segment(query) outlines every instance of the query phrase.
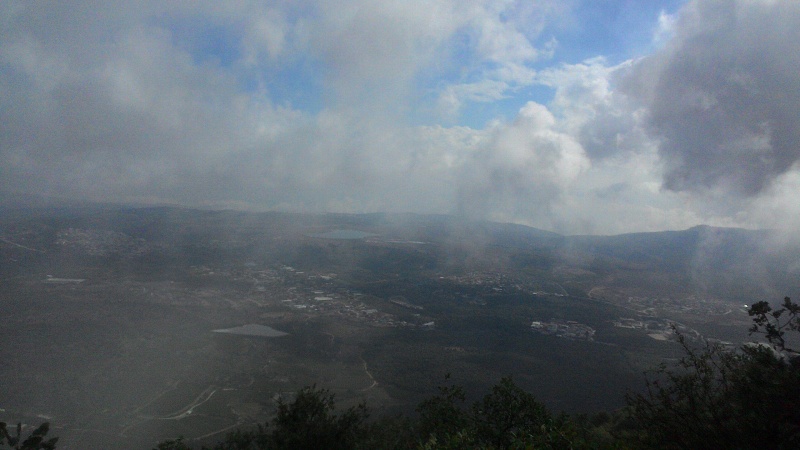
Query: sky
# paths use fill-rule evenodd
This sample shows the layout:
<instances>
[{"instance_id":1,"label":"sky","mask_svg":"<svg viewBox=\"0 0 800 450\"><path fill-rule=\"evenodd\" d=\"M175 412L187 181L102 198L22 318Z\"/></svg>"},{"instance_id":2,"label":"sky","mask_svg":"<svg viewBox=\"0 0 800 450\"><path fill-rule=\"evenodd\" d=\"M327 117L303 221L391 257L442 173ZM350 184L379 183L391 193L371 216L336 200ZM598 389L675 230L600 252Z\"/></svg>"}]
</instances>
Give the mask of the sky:
<instances>
[{"instance_id":1,"label":"sky","mask_svg":"<svg viewBox=\"0 0 800 450\"><path fill-rule=\"evenodd\" d=\"M6 1L0 3L0 200L29 195L92 201L182 205L202 208L352 213L399 212L450 214L470 219L520 223L565 234L606 234L688 228L700 224L800 231L800 2L772 0L504 0L170 1Z\"/></svg>"}]
</instances>

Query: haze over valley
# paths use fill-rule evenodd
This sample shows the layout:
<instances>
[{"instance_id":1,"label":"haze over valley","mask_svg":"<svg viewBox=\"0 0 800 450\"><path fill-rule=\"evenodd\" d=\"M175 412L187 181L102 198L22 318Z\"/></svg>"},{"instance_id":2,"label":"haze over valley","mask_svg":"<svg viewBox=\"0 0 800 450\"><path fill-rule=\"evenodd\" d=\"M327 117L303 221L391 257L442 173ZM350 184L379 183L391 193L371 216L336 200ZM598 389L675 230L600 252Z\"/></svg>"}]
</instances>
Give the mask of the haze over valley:
<instances>
[{"instance_id":1,"label":"haze over valley","mask_svg":"<svg viewBox=\"0 0 800 450\"><path fill-rule=\"evenodd\" d=\"M749 339L745 304L800 289L796 248L777 252L768 244L771 233L700 226L682 231L611 236L566 236L518 225L466 221L446 216L392 215L314 215L88 205L52 209L3 208L0 242L4 353L0 379L8 392L0 406L5 414L29 422L50 421L64 448L75 448L77 441L92 448L147 448L159 440L183 435L197 443L216 441L233 428L266 422L274 411L276 396L289 396L303 386L315 384L331 389L345 406L363 399L380 413L408 413L449 374L475 396L508 374L555 411L594 412L622 407L625 393L643 388L641 373L679 354L672 326L694 339L715 339L733 347Z\"/></svg>"},{"instance_id":2,"label":"haze over valley","mask_svg":"<svg viewBox=\"0 0 800 450\"><path fill-rule=\"evenodd\" d=\"M0 1L0 318L0 422L50 423L61 448L152 448L159 440L184 436L193 446L212 445L230 431L270 421L278 403L308 385L332 390L343 409L365 400L376 414L410 414L448 375L474 400L506 375L552 410L580 414L615 410L644 388L642 373L681 356L676 336L733 349L750 340L748 305L800 296L800 51L800 2L767 0L394 0L185 2L49 1Z\"/></svg>"}]
</instances>

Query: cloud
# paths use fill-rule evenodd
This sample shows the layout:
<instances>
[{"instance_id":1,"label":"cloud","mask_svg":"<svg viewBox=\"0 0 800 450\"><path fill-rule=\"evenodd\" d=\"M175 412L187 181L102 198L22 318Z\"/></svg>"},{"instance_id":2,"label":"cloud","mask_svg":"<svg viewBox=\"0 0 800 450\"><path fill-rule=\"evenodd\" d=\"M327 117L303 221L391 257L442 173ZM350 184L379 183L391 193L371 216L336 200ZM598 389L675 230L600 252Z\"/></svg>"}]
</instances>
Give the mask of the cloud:
<instances>
[{"instance_id":1,"label":"cloud","mask_svg":"<svg viewBox=\"0 0 800 450\"><path fill-rule=\"evenodd\" d=\"M79 43L98 47L91 58L58 51L27 35L3 47L0 57L4 66L3 81L8 83L0 109L0 154L3 189L66 195L99 197L133 191L152 192L157 181L165 181L163 193L175 194L170 181L158 179L164 172L180 172L198 164L206 164L230 150L230 143L252 117L252 112L237 92L235 79L215 68L196 65L189 54L174 47L163 28L136 26L117 34L113 43Z\"/></svg>"},{"instance_id":2,"label":"cloud","mask_svg":"<svg viewBox=\"0 0 800 450\"><path fill-rule=\"evenodd\" d=\"M653 37L653 42L660 47L670 41L674 36L676 17L674 14L669 14L662 10L659 15L658 20L658 25Z\"/></svg>"},{"instance_id":3,"label":"cloud","mask_svg":"<svg viewBox=\"0 0 800 450\"><path fill-rule=\"evenodd\" d=\"M796 138L798 58L789 41L798 37L797 8L788 3L694 1L673 15L661 17L662 29L653 55L611 66L602 56L577 63L550 63L560 50L547 25L571 14L572 2L468 1L348 1L335 4L312 1L163 3L146 1L133 6L88 0L76 2L5 2L0 9L0 194L32 193L108 201L155 201L200 206L347 212L400 211L462 214L469 217L514 221L564 232L616 232L686 227L700 223L758 226L772 223L758 215L773 214L790 201L797 184L797 150L787 144ZM480 130L451 124L478 102L497 118ZM555 93L551 101L529 98L527 88L544 86ZM450 119L438 124L425 114L437 109Z\"/></svg>"},{"instance_id":4,"label":"cloud","mask_svg":"<svg viewBox=\"0 0 800 450\"><path fill-rule=\"evenodd\" d=\"M508 125L496 125L484 146L475 152L469 163L463 166L459 178L458 211L468 216L487 216L496 220L513 221L538 215L547 216L552 205L560 201L562 193L589 165L583 149L578 142L568 135L557 131L555 118L544 106L530 101L520 111L515 121Z\"/></svg>"},{"instance_id":5,"label":"cloud","mask_svg":"<svg viewBox=\"0 0 800 450\"><path fill-rule=\"evenodd\" d=\"M489 2L474 1L459 3L453 10L453 17L457 18L455 31L447 43L446 50L455 56L459 65L457 73L450 74L450 81L438 89L439 112L446 118L457 118L466 102L489 102L503 99L509 93L534 83L536 72L531 66L540 60L552 57L556 43L552 38L539 43L545 24L556 17L566 14L568 9L558 2L546 1L538 2L534 5L528 2L510 1ZM464 65L464 56L470 61Z\"/></svg>"},{"instance_id":6,"label":"cloud","mask_svg":"<svg viewBox=\"0 0 800 450\"><path fill-rule=\"evenodd\" d=\"M536 58L537 52L513 21L501 18L504 13L523 10L521 4L434 2L348 2L336 4L276 2L268 6L245 2L226 5L203 1L189 9L154 2L132 7L87 1L71 5L7 3L3 15L6 27L0 46L0 147L0 188L5 192L31 192L97 199L145 198L189 204L250 203L257 206L318 210L337 206L358 211L393 208L451 210L455 190L452 172L472 154L471 146L453 135L479 135L457 128L414 127L406 124L403 116L420 76L438 71L439 58L447 57L460 30L472 30L478 37L471 50L482 60L509 67ZM282 62L300 62L322 69L316 76L323 87L324 105L320 112L306 112L272 101L278 86L274 77ZM216 38L233 39L221 53L203 54L204 41Z\"/></svg>"},{"instance_id":7,"label":"cloud","mask_svg":"<svg viewBox=\"0 0 800 450\"><path fill-rule=\"evenodd\" d=\"M697 0L686 5L678 14L671 26L672 38L660 51L637 62L631 75L626 81L626 92L644 103L648 113L647 124L649 133L659 141L659 150L664 166L664 185L668 190L702 192L718 189L732 195L753 196L765 191L779 176L788 172L800 157L800 120L797 112L800 107L800 54L795 49L800 36L800 2Z\"/></svg>"},{"instance_id":8,"label":"cloud","mask_svg":"<svg viewBox=\"0 0 800 450\"><path fill-rule=\"evenodd\" d=\"M609 66L604 58L596 57L577 64L566 64L544 70L537 77L538 82L555 89L555 95L549 106L559 118L559 127L565 132L576 137L586 151L589 157L595 160L610 157L628 157L631 152L638 153L651 151L651 139L645 132L642 121L643 108L616 89L616 83L631 70L632 62L627 61L615 66Z\"/></svg>"},{"instance_id":9,"label":"cloud","mask_svg":"<svg viewBox=\"0 0 800 450\"><path fill-rule=\"evenodd\" d=\"M691 2L672 16L660 15L661 31L655 37L656 50L651 55L610 67L604 58L593 58L578 64L562 64L538 72L537 81L556 90L555 98L548 106L557 119L556 129L574 138L583 147L591 165L578 183L571 187L551 211L554 228L590 231L607 230L680 228L682 224L703 223L726 226L797 228L796 204L786 193L796 188L800 150L793 142L798 142L800 95L792 87L800 82L800 58L791 50L800 30L800 8L795 3L754 1L724 2L711 0Z\"/></svg>"}]
</instances>

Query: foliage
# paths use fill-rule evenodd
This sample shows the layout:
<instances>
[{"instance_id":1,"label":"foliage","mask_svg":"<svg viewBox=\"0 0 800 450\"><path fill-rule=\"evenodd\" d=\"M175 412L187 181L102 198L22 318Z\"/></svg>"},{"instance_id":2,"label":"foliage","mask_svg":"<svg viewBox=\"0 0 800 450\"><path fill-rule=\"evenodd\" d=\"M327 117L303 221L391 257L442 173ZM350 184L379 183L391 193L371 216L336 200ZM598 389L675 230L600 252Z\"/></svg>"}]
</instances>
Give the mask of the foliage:
<instances>
[{"instance_id":1,"label":"foliage","mask_svg":"<svg viewBox=\"0 0 800 450\"><path fill-rule=\"evenodd\" d=\"M753 319L753 324L750 329L750 334L763 334L771 344L773 344L779 351L783 351L798 355L798 351L788 347L785 338L785 330L800 331L800 305L794 304L789 297L785 297L781 308L774 311L767 301L758 302L752 305L748 312Z\"/></svg>"},{"instance_id":2,"label":"foliage","mask_svg":"<svg viewBox=\"0 0 800 450\"><path fill-rule=\"evenodd\" d=\"M464 402L463 389L457 386L439 387L439 394L423 402L417 410L420 414L419 421L420 449L525 449L530 448L545 449L599 448L607 444L564 414L555 416L531 394L516 385L511 377L504 377L480 400L474 403L469 411L458 406Z\"/></svg>"},{"instance_id":3,"label":"foliage","mask_svg":"<svg viewBox=\"0 0 800 450\"><path fill-rule=\"evenodd\" d=\"M188 450L191 448L184 442L183 437L181 437L174 440L168 440L160 442L154 450Z\"/></svg>"},{"instance_id":4,"label":"foliage","mask_svg":"<svg viewBox=\"0 0 800 450\"><path fill-rule=\"evenodd\" d=\"M797 330L797 315L800 308L786 298L781 309L774 311L762 301L754 305L749 314L755 318L751 332L764 334L776 348L760 345L747 345L736 351L726 349L716 344L706 344L698 348L690 343L685 336L678 335L685 354L675 367L661 366L647 382L646 393L629 396L630 417L634 424L632 437L641 444L651 448L710 449L779 449L800 447L800 359L783 357L782 351L790 351L786 346L784 330Z\"/></svg>"},{"instance_id":5,"label":"foliage","mask_svg":"<svg viewBox=\"0 0 800 450\"><path fill-rule=\"evenodd\" d=\"M447 432L440 436L434 433L428 436L427 441L418 446L418 450L458 450L463 449L484 450L488 450L492 448L486 444L479 442L474 429L465 429L452 433Z\"/></svg>"},{"instance_id":6,"label":"foliage","mask_svg":"<svg viewBox=\"0 0 800 450\"><path fill-rule=\"evenodd\" d=\"M510 377L501 379L484 397L467 407L464 388L447 384L438 388L438 393L417 405L417 419L402 417L385 417L371 423L366 422L369 412L363 403L335 415L334 395L327 390L310 387L300 390L292 402L279 401L277 415L270 423L255 430L230 433L214 450L300 449L322 448L343 449L485 449L619 449L640 448L663 449L779 449L800 448L800 356L787 344L792 338L785 333L800 330L800 308L787 297L782 306L774 311L765 301L754 304L750 311L754 324L750 332L764 335L771 345L747 345L737 350L730 350L718 344L691 341L685 336L677 334L685 355L673 366L662 365L646 378L646 391L628 395L628 407L617 413L575 418L552 413L531 394L517 386ZM187 450L186 444L180 439L163 443L155 450Z\"/></svg>"},{"instance_id":7,"label":"foliage","mask_svg":"<svg viewBox=\"0 0 800 450\"><path fill-rule=\"evenodd\" d=\"M418 433L422 436L428 437L436 434L447 435L454 435L469 425L469 418L461 405L465 402L465 394L462 386L452 385L438 386L438 394L420 403L416 410L419 415L418 424ZM445 375L446 382L450 377L449 373Z\"/></svg>"},{"instance_id":8,"label":"foliage","mask_svg":"<svg viewBox=\"0 0 800 450\"><path fill-rule=\"evenodd\" d=\"M364 431L364 423L370 413L364 403L348 409L340 415L333 414L335 405L334 396L328 390L322 389L318 390L313 386L299 390L293 402L289 403L279 400L277 416L273 421L274 430L271 435L271 448L278 449L352 449Z\"/></svg>"},{"instance_id":9,"label":"foliage","mask_svg":"<svg viewBox=\"0 0 800 450\"><path fill-rule=\"evenodd\" d=\"M533 396L516 385L510 377L505 377L480 401L473 405L473 420L478 434L482 439L499 448L509 447L516 436L536 434L545 426L554 422L550 414L542 404L537 401Z\"/></svg>"},{"instance_id":10,"label":"foliage","mask_svg":"<svg viewBox=\"0 0 800 450\"><path fill-rule=\"evenodd\" d=\"M356 448L374 450L409 449L418 447L418 440L415 427L416 422L409 417L401 415L394 415L380 417L366 425L366 429L360 442L358 444Z\"/></svg>"},{"instance_id":11,"label":"foliage","mask_svg":"<svg viewBox=\"0 0 800 450\"><path fill-rule=\"evenodd\" d=\"M8 430L6 422L0 422L0 446L6 444L13 449L18 450L50 450L55 449L58 438L52 438L45 441L45 437L49 430L49 423L45 422L31 432L30 436L23 440L21 435L22 429L22 423L17 424L15 436L12 437Z\"/></svg>"},{"instance_id":12,"label":"foliage","mask_svg":"<svg viewBox=\"0 0 800 450\"><path fill-rule=\"evenodd\" d=\"M363 440L367 429L365 422L368 416L368 410L364 403L349 408L340 414L335 414L334 394L325 389L317 389L315 385L299 390L293 401L289 402L279 398L276 417L272 421L271 425L258 426L255 430L236 430L228 434L225 440L214 445L213 450L273 450L290 449L294 450L315 449L353 449ZM162 441L155 450L186 450L190 448L181 438L174 440Z\"/></svg>"}]
</instances>

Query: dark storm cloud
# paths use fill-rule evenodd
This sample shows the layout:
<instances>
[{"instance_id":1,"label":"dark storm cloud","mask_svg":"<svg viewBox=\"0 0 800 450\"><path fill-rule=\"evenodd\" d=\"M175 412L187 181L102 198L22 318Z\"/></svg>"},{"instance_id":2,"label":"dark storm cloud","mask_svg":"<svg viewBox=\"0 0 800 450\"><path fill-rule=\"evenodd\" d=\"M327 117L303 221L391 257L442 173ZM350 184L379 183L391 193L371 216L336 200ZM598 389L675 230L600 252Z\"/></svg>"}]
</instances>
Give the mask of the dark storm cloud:
<instances>
[{"instance_id":1,"label":"dark storm cloud","mask_svg":"<svg viewBox=\"0 0 800 450\"><path fill-rule=\"evenodd\" d=\"M681 10L674 25L674 37L662 50L638 63L632 74L625 82L627 91L645 102L648 112L648 130L659 142L659 149L664 165L664 187L674 191L697 191L718 190L739 195L751 196L763 192L775 178L789 171L800 156L800 53L797 46L800 41L800 1L718 0L703 0L690 3Z\"/></svg>"}]
</instances>

